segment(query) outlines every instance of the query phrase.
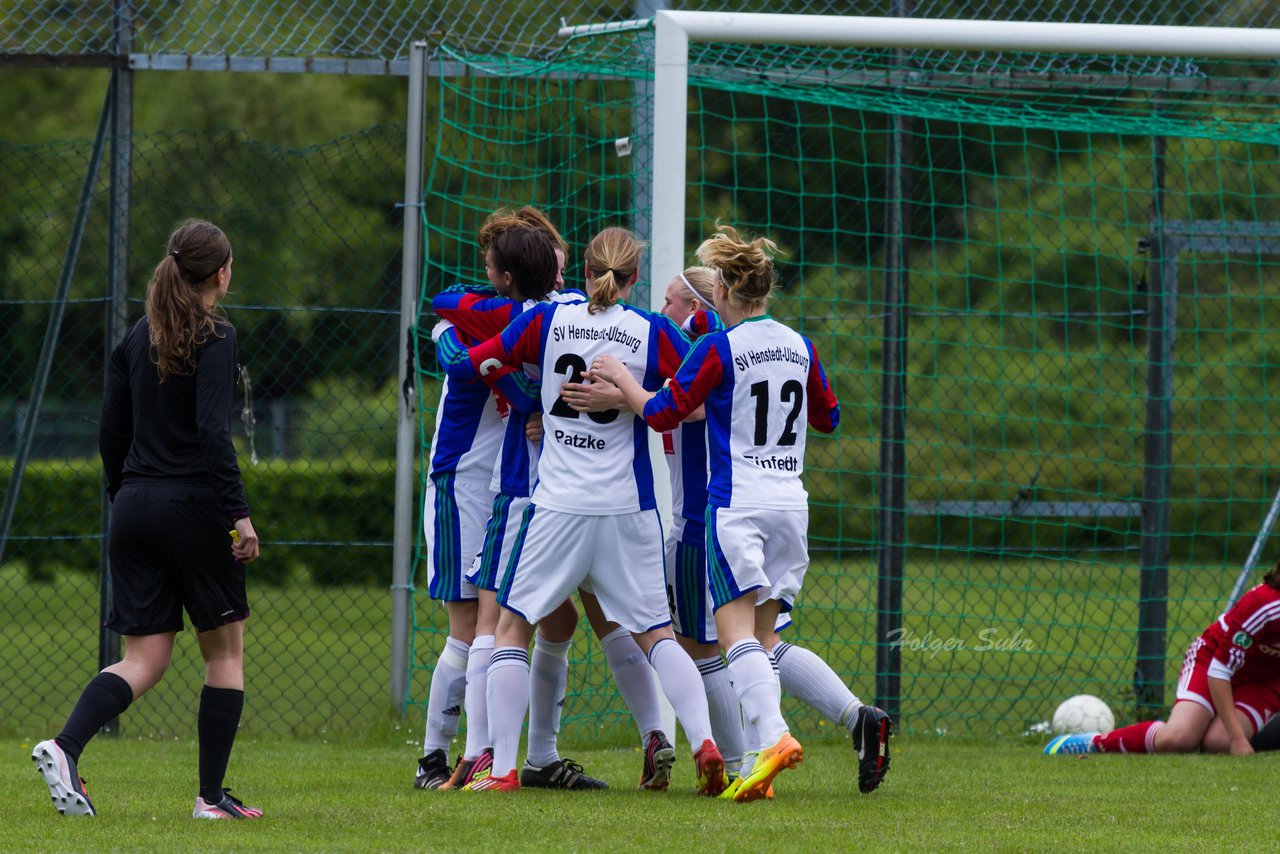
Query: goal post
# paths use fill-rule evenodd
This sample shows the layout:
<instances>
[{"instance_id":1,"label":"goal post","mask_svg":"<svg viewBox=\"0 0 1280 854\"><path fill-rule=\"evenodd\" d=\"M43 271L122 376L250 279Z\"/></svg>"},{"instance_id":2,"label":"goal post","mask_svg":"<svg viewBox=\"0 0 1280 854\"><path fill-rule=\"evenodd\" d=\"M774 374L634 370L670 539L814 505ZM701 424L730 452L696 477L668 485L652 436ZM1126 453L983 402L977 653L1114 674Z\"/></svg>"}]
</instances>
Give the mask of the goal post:
<instances>
[{"instance_id":1,"label":"goal post","mask_svg":"<svg viewBox=\"0 0 1280 854\"><path fill-rule=\"evenodd\" d=\"M651 306L661 307L663 291L656 285L684 266L687 257L686 216L691 47L694 43L910 51L1141 57L1253 63L1280 59L1280 30L1231 28L825 16L674 11L661 11L653 17L653 161L649 198L652 205L650 254ZM1157 379L1147 388L1144 473L1141 502L1015 502L1019 511L1003 514L1048 517L1091 516L1099 519L1141 516L1142 557L1134 690L1139 707L1162 705L1165 661L1169 550L1173 420L1172 415L1176 292L1172 282L1155 282L1147 306L1147 365ZM897 708L897 679L880 682L883 671L898 672L900 647L889 648L887 627L901 629L891 618L877 627L877 683L892 686L877 700ZM1033 81L1017 80L1052 96L1089 83L1087 73L1070 78L1045 74ZM561 36L605 35L650 28L646 20L564 28ZM926 74L915 80L892 61L876 85L885 89L914 86L918 92L931 85ZM902 575L882 571L879 607L882 618L885 607L901 609ZM926 503L901 500L881 505L879 512L901 519ZM1164 234L1159 178L1150 233L1155 239ZM1156 105L1179 87L1158 81L1146 92ZM887 493L890 479L903 475L883 461L878 480ZM1258 85L1274 96L1275 81L1238 79L1242 89ZM774 66L768 73L752 67L743 73L761 78L790 70ZM1127 132L1159 136L1161 128L1142 129L1132 121ZM1274 132L1274 120L1264 112L1260 121L1264 134ZM1230 121L1231 104L1218 104L1219 121ZM1179 86L1195 88L1194 72L1177 81ZM1156 240L1151 264L1160 266L1161 240ZM905 309L887 299L881 309L887 313ZM885 239L905 244L906 236L886 231ZM997 74L987 84L993 91L1002 85ZM902 548L896 541L878 543L879 548ZM895 594L885 598L886 577ZM886 361L883 366L886 376L895 369ZM968 121L983 121L970 110Z\"/></svg>"}]
</instances>

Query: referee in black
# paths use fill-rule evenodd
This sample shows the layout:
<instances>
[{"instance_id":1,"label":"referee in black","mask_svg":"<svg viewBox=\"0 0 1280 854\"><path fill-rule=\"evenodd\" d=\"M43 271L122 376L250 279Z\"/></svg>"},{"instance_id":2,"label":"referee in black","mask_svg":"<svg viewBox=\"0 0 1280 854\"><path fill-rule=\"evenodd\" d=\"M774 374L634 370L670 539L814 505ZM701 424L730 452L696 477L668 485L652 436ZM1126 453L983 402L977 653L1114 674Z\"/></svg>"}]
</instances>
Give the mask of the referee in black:
<instances>
[{"instance_id":1,"label":"referee in black","mask_svg":"<svg viewBox=\"0 0 1280 854\"><path fill-rule=\"evenodd\" d=\"M236 331L216 307L227 292L232 274L233 253L225 233L207 221L187 221L175 231L147 289L146 312L113 351L101 414L100 447L112 509L108 543L112 590L107 626L124 637L124 659L99 672L86 687L60 734L35 746L32 756L60 814L95 816L76 766L90 738L160 680L169 665L176 633L182 630L184 608L195 628L206 672L198 712L199 788L193 815L197 818L258 819L263 811L243 804L222 786L244 703L243 662L244 622L249 613L244 566L259 557L259 540L252 523L230 432L237 364Z\"/></svg>"}]
</instances>

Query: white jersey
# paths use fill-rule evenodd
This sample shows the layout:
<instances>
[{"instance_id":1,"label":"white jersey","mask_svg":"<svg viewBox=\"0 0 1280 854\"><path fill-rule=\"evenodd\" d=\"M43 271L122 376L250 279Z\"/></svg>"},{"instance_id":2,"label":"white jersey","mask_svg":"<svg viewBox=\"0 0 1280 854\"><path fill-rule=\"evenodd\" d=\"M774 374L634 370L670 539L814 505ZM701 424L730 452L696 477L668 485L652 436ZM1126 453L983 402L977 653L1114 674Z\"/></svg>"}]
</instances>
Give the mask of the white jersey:
<instances>
[{"instance_id":1,"label":"white jersey","mask_svg":"<svg viewBox=\"0 0 1280 854\"><path fill-rule=\"evenodd\" d=\"M519 497L528 497L537 478L538 464L541 452L541 443L528 441L525 430L530 413L524 414L513 410L504 419L505 429L501 452L495 461L490 487L494 492ZM554 291L547 295L547 301L554 303L575 303L584 301L584 295L575 289L567 292ZM541 381L541 365L526 362L521 368L525 375L536 384ZM522 313L538 305L541 301L525 300L522 306Z\"/></svg>"},{"instance_id":2,"label":"white jersey","mask_svg":"<svg viewBox=\"0 0 1280 854\"><path fill-rule=\"evenodd\" d=\"M455 382L445 377L436 413L436 422L431 446L430 475L457 473L466 477L482 476L490 471L501 446L504 428L502 408L497 398L483 382ZM442 347L441 337L457 336L451 323L442 320L432 329L432 340Z\"/></svg>"},{"instance_id":3,"label":"white jersey","mask_svg":"<svg viewBox=\"0 0 1280 854\"><path fill-rule=\"evenodd\" d=\"M811 343L802 335L765 315L748 319L727 330L704 335L693 348L669 387L663 390L644 408L645 419L656 429L670 429L695 408L705 402L710 470L708 501L711 506L771 509L807 509L807 495L802 482L807 423L824 432L831 432L838 422L838 405Z\"/></svg>"},{"instance_id":4,"label":"white jersey","mask_svg":"<svg viewBox=\"0 0 1280 854\"><path fill-rule=\"evenodd\" d=\"M517 368L527 362L538 365L542 375L543 443L532 504L561 512L583 515L616 515L655 508L646 426L640 417L617 411L578 413L560 398L560 384L578 380L595 357L608 354L619 358L643 387L652 391L661 387L662 377L671 375L688 349L688 341L666 317L619 304L593 315L584 301L570 304L541 303L520 316L500 336L470 350L471 368L482 374L499 364Z\"/></svg>"}]
</instances>

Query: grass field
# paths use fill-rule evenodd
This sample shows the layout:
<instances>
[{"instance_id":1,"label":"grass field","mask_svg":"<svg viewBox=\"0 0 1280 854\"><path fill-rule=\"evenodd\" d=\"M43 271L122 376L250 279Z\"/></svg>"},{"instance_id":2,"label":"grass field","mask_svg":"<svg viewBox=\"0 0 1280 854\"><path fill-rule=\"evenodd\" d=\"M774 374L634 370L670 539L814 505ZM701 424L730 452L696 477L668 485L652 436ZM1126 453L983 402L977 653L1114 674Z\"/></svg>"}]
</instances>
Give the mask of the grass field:
<instances>
[{"instance_id":1,"label":"grass field","mask_svg":"<svg viewBox=\"0 0 1280 854\"><path fill-rule=\"evenodd\" d=\"M1096 694L1110 703L1122 723L1134 718L1132 686L1138 587L1137 568L1125 555L1078 555L1056 560L1008 560L922 552L912 555L905 584L902 647L903 733L1018 737L1049 715L1058 701L1079 691ZM395 724L389 713L390 591L383 587L323 587L298 579L281 588L251 581L252 616L247 627L246 675L249 691L243 730L246 734L345 738L383 732ZM0 684L14 689L0 693L0 736L29 737L56 730L97 666L97 580L93 575L58 570L49 582L29 583L15 564L0 568L0 640L12 654L0 662ZM875 566L869 556L836 557L816 554L788 638L816 650L865 698L874 693L875 645ZM564 727L581 743L600 748L625 743L631 728L597 644L584 627L573 651ZM157 688L128 711L126 736L187 737L194 729L193 699L199 691L201 669L193 636L185 631L178 641L173 668ZM1213 618L1234 575L1219 568L1171 568L1166 684L1174 683L1185 645ZM443 609L420 596L414 640L411 726L420 726L432 666L442 643ZM786 709L800 733L821 732L827 723L788 699Z\"/></svg>"},{"instance_id":2,"label":"grass field","mask_svg":"<svg viewBox=\"0 0 1280 854\"><path fill-rule=\"evenodd\" d=\"M33 743L56 732L96 665L96 579L59 571L50 582L29 584L16 566L0 568L0 639L10 651L0 670L0 803L0 850L315 850L522 851L933 850L1158 850L1255 849L1274 834L1269 808L1253 806L1276 774L1276 757L1134 757L1046 758L1039 754L1044 739L1023 734L1065 695L1088 690L1110 701L1122 723L1130 714L1136 571L1133 564L1079 559L1006 561L939 555L913 558L904 594L904 625L917 640L903 646L904 735L896 741L894 769L882 790L868 797L857 794L847 742L831 739L832 725L787 699L787 718L808 749L805 765L781 778L777 802L737 807L694 797L688 758L677 765L677 788L663 796L631 790L641 760L636 750L616 748L634 736L594 642L579 633L561 744L614 790L594 795L525 792L513 797L415 792L409 784L421 741L421 707L413 705L402 722L388 714L387 675L390 598L386 588L256 585L248 634L248 707L229 782L248 802L266 808L268 819L250 826L195 823L188 817L195 792L194 703L201 675L193 637L180 636L174 669L161 685L127 712L122 737L96 740L81 767L101 815L90 822L57 817L28 756ZM874 567L868 559L817 556L792 635L828 658L857 692L871 696L874 670ZM1171 681L1183 646L1214 614L1227 578L1220 569L1172 569L1168 668ZM414 696L424 698L442 610L425 604L415 638ZM1024 643L980 649L983 631Z\"/></svg>"},{"instance_id":3,"label":"grass field","mask_svg":"<svg viewBox=\"0 0 1280 854\"><path fill-rule=\"evenodd\" d=\"M100 814L92 820L57 816L29 759L30 741L0 740L0 850L11 851L183 850L188 851L636 851L948 851L978 848L997 851L1098 850L1153 851L1263 850L1275 836L1273 806L1264 798L1277 772L1276 756L1240 758L1199 756L1051 758L1041 755L1038 741L986 743L917 736L896 741L893 768L882 789L866 797L856 792L847 742L810 742L803 766L778 778L776 801L742 805L706 800L691 794L692 765L682 747L673 789L663 794L632 790L641 757L635 750L590 750L575 757L612 785L609 792L490 795L413 791L410 782L416 746L385 743L323 744L304 740L245 741L238 745L228 782L247 802L265 808L266 819L252 823L196 822L189 817L193 799L196 752L193 743L98 739L86 754L81 768Z\"/></svg>"}]
</instances>

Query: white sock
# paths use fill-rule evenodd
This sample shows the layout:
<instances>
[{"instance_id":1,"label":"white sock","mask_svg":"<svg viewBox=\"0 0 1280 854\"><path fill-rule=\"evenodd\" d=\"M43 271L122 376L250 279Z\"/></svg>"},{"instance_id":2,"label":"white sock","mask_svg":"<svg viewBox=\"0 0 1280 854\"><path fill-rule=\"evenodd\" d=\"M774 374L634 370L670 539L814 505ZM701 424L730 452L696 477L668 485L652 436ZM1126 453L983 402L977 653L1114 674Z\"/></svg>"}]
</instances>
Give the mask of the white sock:
<instances>
[{"instance_id":1,"label":"white sock","mask_svg":"<svg viewBox=\"0 0 1280 854\"><path fill-rule=\"evenodd\" d=\"M719 654L694 662L701 675L708 703L711 726L715 741L722 754L727 768L734 768L741 761L744 750L744 735L740 705L727 668Z\"/></svg>"},{"instance_id":2,"label":"white sock","mask_svg":"<svg viewBox=\"0 0 1280 854\"><path fill-rule=\"evenodd\" d=\"M604 651L620 694L637 724L642 739L650 732L662 730L661 715L651 667L629 631L619 628L601 639L601 646Z\"/></svg>"},{"instance_id":3,"label":"white sock","mask_svg":"<svg viewBox=\"0 0 1280 854\"><path fill-rule=\"evenodd\" d=\"M501 777L516 769L521 730L529 700L530 667L528 651L521 647L503 647L494 649L488 670L487 693L491 741L494 750L493 775Z\"/></svg>"},{"instance_id":4,"label":"white sock","mask_svg":"<svg viewBox=\"0 0 1280 854\"><path fill-rule=\"evenodd\" d=\"M752 726L758 731L755 739L747 743L747 750L757 750L774 744L788 729L780 709L780 686L774 672L771 658L760 643L753 639L744 639L734 644L726 653L728 668L743 711L743 716L748 735Z\"/></svg>"},{"instance_id":5,"label":"white sock","mask_svg":"<svg viewBox=\"0 0 1280 854\"><path fill-rule=\"evenodd\" d=\"M457 731L465 694L469 645L449 636L433 671L429 694L423 750L425 755L439 749L448 750L451 742Z\"/></svg>"},{"instance_id":6,"label":"white sock","mask_svg":"<svg viewBox=\"0 0 1280 854\"><path fill-rule=\"evenodd\" d=\"M744 724L744 735L748 748L744 753L740 770L740 777L744 779L749 776L758 757L759 743L758 729L754 725Z\"/></svg>"},{"instance_id":7,"label":"white sock","mask_svg":"<svg viewBox=\"0 0 1280 854\"><path fill-rule=\"evenodd\" d=\"M776 645L772 651L779 668L780 683L783 691L801 701L829 719L847 728L851 727L856 719L856 711L862 704L825 661L808 649L784 642Z\"/></svg>"},{"instance_id":8,"label":"white sock","mask_svg":"<svg viewBox=\"0 0 1280 854\"><path fill-rule=\"evenodd\" d=\"M482 635L475 638L471 646L467 660L465 708L467 721L466 742L463 755L465 759L476 759L485 748L491 746L489 740L487 706L487 672L495 641L494 635Z\"/></svg>"},{"instance_id":9,"label":"white sock","mask_svg":"<svg viewBox=\"0 0 1280 854\"><path fill-rule=\"evenodd\" d=\"M701 748L705 740L713 739L705 690L699 690L700 680L697 668L690 657L673 638L661 638L651 648L648 655L649 662L657 673L663 692L672 706L694 752Z\"/></svg>"},{"instance_id":10,"label":"white sock","mask_svg":"<svg viewBox=\"0 0 1280 854\"><path fill-rule=\"evenodd\" d=\"M543 767L558 760L557 738L567 682L568 656L571 641L559 642L546 641L540 634L536 637L531 666L531 672L527 762L537 767Z\"/></svg>"}]
</instances>

